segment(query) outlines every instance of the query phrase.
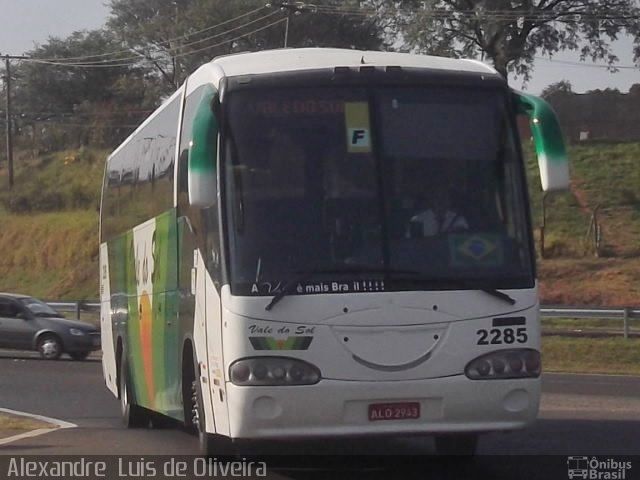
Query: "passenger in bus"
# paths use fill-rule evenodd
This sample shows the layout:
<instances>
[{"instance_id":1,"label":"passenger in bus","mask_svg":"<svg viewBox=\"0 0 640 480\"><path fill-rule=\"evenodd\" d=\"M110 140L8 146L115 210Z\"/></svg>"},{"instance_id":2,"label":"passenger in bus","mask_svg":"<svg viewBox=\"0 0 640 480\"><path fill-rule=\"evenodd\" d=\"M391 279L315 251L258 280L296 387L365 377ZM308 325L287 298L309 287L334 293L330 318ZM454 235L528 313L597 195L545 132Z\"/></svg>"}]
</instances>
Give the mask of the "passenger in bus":
<instances>
[{"instance_id":1,"label":"passenger in bus","mask_svg":"<svg viewBox=\"0 0 640 480\"><path fill-rule=\"evenodd\" d=\"M406 234L407 238L415 238L436 236L442 234L463 232L468 230L469 226L466 219L453 205L450 188L446 186L436 186L426 191L426 196L418 200L417 205L418 212L410 218L409 225Z\"/></svg>"}]
</instances>

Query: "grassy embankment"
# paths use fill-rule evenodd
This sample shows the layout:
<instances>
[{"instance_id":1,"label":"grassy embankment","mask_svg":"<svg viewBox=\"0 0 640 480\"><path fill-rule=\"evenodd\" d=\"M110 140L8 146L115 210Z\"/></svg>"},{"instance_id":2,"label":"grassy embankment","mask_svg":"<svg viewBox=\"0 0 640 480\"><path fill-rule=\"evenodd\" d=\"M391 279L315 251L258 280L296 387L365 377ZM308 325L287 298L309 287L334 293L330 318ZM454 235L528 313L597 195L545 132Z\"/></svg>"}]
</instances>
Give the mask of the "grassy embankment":
<instances>
[{"instance_id":1,"label":"grassy embankment","mask_svg":"<svg viewBox=\"0 0 640 480\"><path fill-rule=\"evenodd\" d=\"M640 179L640 143L627 144L602 144L573 146L569 148L571 179L571 192L551 194L547 199L547 213L545 235L546 258L538 258L541 300L543 304L573 305L626 306L640 307ZM598 373L640 374L640 338L571 338L555 337L543 337L544 366L546 370ZM622 320L589 320L545 319L545 328L604 330L622 331ZM534 224L542 225L542 193L538 186L537 166L532 162L528 162ZM600 225L601 237L597 257L593 232L592 216L595 210ZM631 332L640 330L640 319L632 324Z\"/></svg>"},{"instance_id":2,"label":"grassy embankment","mask_svg":"<svg viewBox=\"0 0 640 480\"><path fill-rule=\"evenodd\" d=\"M7 191L6 169L1 171L0 208L0 291L23 292L46 299L67 299L71 300L96 299L98 291L97 265L98 255L98 208L105 153L90 151L73 151L45 155L34 159L24 155L18 155L15 161L16 166L15 185L12 191Z\"/></svg>"},{"instance_id":3,"label":"grassy embankment","mask_svg":"<svg viewBox=\"0 0 640 480\"><path fill-rule=\"evenodd\" d=\"M640 144L594 144L569 147L572 184L571 193L551 194L547 200L545 258L538 257L542 304L622 306L640 306L640 162ZM48 154L33 158L23 153L16 156L16 182L12 192L7 191L6 169L0 169L0 291L18 291L49 299L97 299L98 218L97 211L105 152L84 150ZM549 370L565 369L580 371L640 372L637 353L640 349L640 340L578 338L572 339L554 337L544 339L545 367ZM528 161L534 225L542 224L542 198L535 161ZM597 205L601 233L600 255L596 257L589 227L593 210Z\"/></svg>"}]
</instances>

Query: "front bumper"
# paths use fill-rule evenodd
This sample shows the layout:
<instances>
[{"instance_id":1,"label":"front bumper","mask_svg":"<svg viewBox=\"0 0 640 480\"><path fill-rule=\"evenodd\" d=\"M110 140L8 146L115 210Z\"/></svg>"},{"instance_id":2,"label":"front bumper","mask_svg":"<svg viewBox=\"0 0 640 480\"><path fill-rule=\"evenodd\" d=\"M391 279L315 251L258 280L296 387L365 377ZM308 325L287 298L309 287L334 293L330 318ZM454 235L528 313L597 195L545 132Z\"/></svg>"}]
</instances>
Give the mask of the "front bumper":
<instances>
[{"instance_id":1,"label":"front bumper","mask_svg":"<svg viewBox=\"0 0 640 480\"><path fill-rule=\"evenodd\" d=\"M323 380L316 385L281 387L241 387L227 383L227 397L231 437L249 439L326 437L458 432L481 432L519 429L531 424L537 416L542 379L492 380L472 381L460 375L450 377L416 381L366 382ZM368 408L371 403L420 402L420 419L369 421Z\"/></svg>"},{"instance_id":2,"label":"front bumper","mask_svg":"<svg viewBox=\"0 0 640 480\"><path fill-rule=\"evenodd\" d=\"M100 333L92 333L78 336L74 335L67 335L64 339L64 351L68 353L73 352L78 352L95 351L101 349L101 340Z\"/></svg>"}]
</instances>

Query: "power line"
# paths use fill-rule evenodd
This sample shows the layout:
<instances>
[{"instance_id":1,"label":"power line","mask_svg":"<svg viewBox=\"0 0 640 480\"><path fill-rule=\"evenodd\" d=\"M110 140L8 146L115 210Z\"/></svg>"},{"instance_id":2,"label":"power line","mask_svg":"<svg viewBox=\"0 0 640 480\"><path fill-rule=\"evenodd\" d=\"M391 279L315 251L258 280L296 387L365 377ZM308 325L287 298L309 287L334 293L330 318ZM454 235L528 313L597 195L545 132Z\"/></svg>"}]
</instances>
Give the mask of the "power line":
<instances>
[{"instance_id":1,"label":"power line","mask_svg":"<svg viewBox=\"0 0 640 480\"><path fill-rule=\"evenodd\" d=\"M187 33L186 38L201 34L201 33L218 28L263 10L268 7L262 6L222 22L188 34ZM124 49L118 51L106 53L75 57L53 58L48 58L40 59L43 61L78 60L97 58L120 55L118 54L130 54L132 49ZM160 43L161 46L165 44L170 45L170 43L175 41L185 39L185 34L177 37L172 38ZM119 61L121 59L115 59Z\"/></svg>"},{"instance_id":2,"label":"power line","mask_svg":"<svg viewBox=\"0 0 640 480\"><path fill-rule=\"evenodd\" d=\"M22 111L13 113L14 116L46 116L71 117L75 116L92 117L107 117L119 115L126 115L150 113L154 111L153 109L141 108L140 109L120 110L115 110L99 112L38 112Z\"/></svg>"},{"instance_id":3,"label":"power line","mask_svg":"<svg viewBox=\"0 0 640 480\"><path fill-rule=\"evenodd\" d=\"M96 129L106 129L129 128L136 128L140 126L140 124L111 124L89 125L85 123L59 122L51 122L41 121L38 123L43 124L48 123L48 125L42 125L43 127L47 126L52 128L55 127L65 127L84 128L89 130Z\"/></svg>"},{"instance_id":4,"label":"power line","mask_svg":"<svg viewBox=\"0 0 640 480\"><path fill-rule=\"evenodd\" d=\"M507 20L524 19L575 21L610 20L640 20L640 11L630 14L596 13L567 10L519 9L505 9L493 10L475 9L471 10L431 9L424 8L418 11L424 12L435 18L472 17L478 19L503 19ZM301 2L289 3L275 3L274 5L286 8L294 8L298 11L309 11L316 13L351 15L362 15L369 16L378 14L379 10L369 7L345 7L326 5L305 4ZM405 14L415 14L417 10L405 10Z\"/></svg>"},{"instance_id":5,"label":"power line","mask_svg":"<svg viewBox=\"0 0 640 480\"><path fill-rule=\"evenodd\" d=\"M268 18L279 12L273 12L269 14L241 25L201 40L180 46L168 51L174 58L178 58L201 52L205 50L226 44L235 41L263 30L286 20L284 18L268 24L225 41L206 46L202 48L182 53L174 53L185 49L186 47L191 46L223 36L251 25ZM141 55L134 57L130 57L100 62L72 63L65 63L62 58L57 61L49 61L35 58L25 57L26 61L34 63L66 67L89 68L105 68L126 67L131 66L143 60L148 59L146 56ZM121 62L119 63L106 63L108 62Z\"/></svg>"},{"instance_id":6,"label":"power line","mask_svg":"<svg viewBox=\"0 0 640 480\"><path fill-rule=\"evenodd\" d=\"M173 55L173 58L180 58L202 52L210 49L237 41L243 38L254 34L286 21L286 17L280 19L235 37L194 50ZM30 58L23 59L28 62L72 68L108 68L132 66L139 61L147 59L145 57L136 57L136 62L129 62L117 64L93 64L53 62Z\"/></svg>"},{"instance_id":7,"label":"power line","mask_svg":"<svg viewBox=\"0 0 640 480\"><path fill-rule=\"evenodd\" d=\"M114 66L125 66L134 64L147 57L139 53L137 56L133 56L108 60L81 62L63 62L60 60L69 60L66 58L55 61L46 61L39 59L32 59L33 62L40 63L44 63L58 65L63 64L66 66L106 66L110 67ZM206 42L210 40L215 39L254 24L264 20L278 13L279 12L273 12L238 26L211 36L188 43L183 44L176 47L167 49L166 53L172 54L191 46ZM109 63L111 62L119 62L117 63Z\"/></svg>"},{"instance_id":8,"label":"power line","mask_svg":"<svg viewBox=\"0 0 640 480\"><path fill-rule=\"evenodd\" d=\"M551 63L555 63L559 65L592 68L618 69L625 70L636 70L640 69L640 66L632 65L609 65L590 63L592 64L581 62L572 61L564 60L556 60L544 57L535 56L536 60L544 60Z\"/></svg>"},{"instance_id":9,"label":"power line","mask_svg":"<svg viewBox=\"0 0 640 480\"><path fill-rule=\"evenodd\" d=\"M287 18L282 18L264 26L231 39L199 49L184 53L175 55L175 57L181 57L186 56L204 51L213 48L230 43L234 42L246 37L267 29L278 24L285 22Z\"/></svg>"},{"instance_id":10,"label":"power line","mask_svg":"<svg viewBox=\"0 0 640 480\"><path fill-rule=\"evenodd\" d=\"M467 11L445 10L423 10L427 17L437 20L451 20L455 21L462 20L493 21L540 21L570 23L583 23L601 21L635 21L640 20L640 13L615 15L611 14L584 13L567 11L563 12L546 11L504 10L483 11L479 10ZM358 10L329 7L316 7L314 13L356 16L373 16L379 13L375 10L368 10L362 9ZM416 15L414 11L404 13L412 16Z\"/></svg>"},{"instance_id":11,"label":"power line","mask_svg":"<svg viewBox=\"0 0 640 480\"><path fill-rule=\"evenodd\" d=\"M105 64L99 64L95 65L91 64L72 63L68 63L49 61L45 61L33 58L29 58L24 60L31 63L47 65L68 67L85 68L108 68L125 67L129 67L136 64L138 62L132 62ZM145 58L141 56L142 57L137 57L139 61Z\"/></svg>"}]
</instances>

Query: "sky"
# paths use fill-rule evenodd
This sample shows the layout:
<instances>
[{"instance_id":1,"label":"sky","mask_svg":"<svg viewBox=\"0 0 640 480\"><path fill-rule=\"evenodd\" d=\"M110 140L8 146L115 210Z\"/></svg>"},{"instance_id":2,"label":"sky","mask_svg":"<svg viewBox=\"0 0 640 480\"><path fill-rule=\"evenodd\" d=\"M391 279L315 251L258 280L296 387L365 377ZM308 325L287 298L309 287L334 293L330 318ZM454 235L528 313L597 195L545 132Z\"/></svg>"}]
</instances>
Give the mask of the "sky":
<instances>
[{"instance_id":1,"label":"sky","mask_svg":"<svg viewBox=\"0 0 640 480\"><path fill-rule=\"evenodd\" d=\"M75 31L101 28L105 23L110 11L106 4L108 0L0 0L0 9L3 13L3 20L0 24L0 54L20 55L39 45L46 44L50 36L65 38ZM560 63L565 61L574 62L580 61L576 53L566 52L555 55L551 61L542 58L537 60L530 82L524 87L520 78L510 78L511 85L515 88L538 94L548 85L563 80L570 81L574 91L581 93L589 90L615 88L626 93L632 85L640 82L640 69L632 68L622 68L616 73L610 73L604 68L583 65L577 66ZM620 59L619 66L633 66L632 53L632 42L630 38L624 38L614 44L614 50Z\"/></svg>"}]
</instances>

